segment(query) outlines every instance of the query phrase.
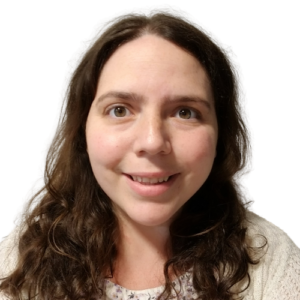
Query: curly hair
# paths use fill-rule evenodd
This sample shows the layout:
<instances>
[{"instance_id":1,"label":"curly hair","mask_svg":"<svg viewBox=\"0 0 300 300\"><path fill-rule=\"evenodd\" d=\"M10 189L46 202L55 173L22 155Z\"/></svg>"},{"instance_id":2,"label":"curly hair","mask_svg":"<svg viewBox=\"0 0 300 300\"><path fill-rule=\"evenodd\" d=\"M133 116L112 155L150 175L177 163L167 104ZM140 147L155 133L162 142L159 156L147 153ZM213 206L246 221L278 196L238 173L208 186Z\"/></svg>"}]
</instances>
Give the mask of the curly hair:
<instances>
[{"instance_id":1,"label":"curly hair","mask_svg":"<svg viewBox=\"0 0 300 300\"><path fill-rule=\"evenodd\" d=\"M19 257L15 270L1 282L0 289L13 299L96 299L104 293L102 284L108 273L112 276L117 255L117 246L119 230L117 218L113 211L111 201L98 184L93 174L86 149L85 129L88 113L96 92L98 80L103 66L118 47L146 34L156 35L175 44L193 55L205 69L212 88L218 125L217 153L211 173L203 185L184 206L180 214L170 226L172 255L165 264L164 272L166 285L161 298L168 299L174 291L169 273L170 269L178 275L187 270L193 269L193 285L201 299L233 299L234 293L231 288L244 279L250 284L248 265L258 263L251 255L251 248L247 243L245 222L246 218L246 209L236 182L236 174L244 168L247 161L249 146L247 130L241 116L238 100L238 93L235 73L224 51L218 46L201 30L189 22L179 17L163 13L156 13L149 16L139 15L127 15L114 20L86 52L74 73L69 85L65 106L58 129L47 156L45 171L45 185L30 201L18 245Z\"/></svg>"}]
</instances>

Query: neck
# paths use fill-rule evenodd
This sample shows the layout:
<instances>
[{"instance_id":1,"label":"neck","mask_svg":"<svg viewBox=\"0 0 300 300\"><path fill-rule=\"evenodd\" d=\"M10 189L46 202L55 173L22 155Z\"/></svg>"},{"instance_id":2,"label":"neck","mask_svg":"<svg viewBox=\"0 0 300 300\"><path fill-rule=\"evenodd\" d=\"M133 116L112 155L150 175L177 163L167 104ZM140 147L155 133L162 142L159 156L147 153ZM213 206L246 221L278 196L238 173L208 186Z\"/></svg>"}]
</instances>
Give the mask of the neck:
<instances>
[{"instance_id":1,"label":"neck","mask_svg":"<svg viewBox=\"0 0 300 300\"><path fill-rule=\"evenodd\" d=\"M118 254L114 274L113 281L118 284L132 290L145 289L159 286L164 284L164 278L163 269L166 261L170 255L169 234L169 225L164 225L153 227L144 226L127 220L122 219L119 220L120 226L120 233L118 247Z\"/></svg>"}]
</instances>

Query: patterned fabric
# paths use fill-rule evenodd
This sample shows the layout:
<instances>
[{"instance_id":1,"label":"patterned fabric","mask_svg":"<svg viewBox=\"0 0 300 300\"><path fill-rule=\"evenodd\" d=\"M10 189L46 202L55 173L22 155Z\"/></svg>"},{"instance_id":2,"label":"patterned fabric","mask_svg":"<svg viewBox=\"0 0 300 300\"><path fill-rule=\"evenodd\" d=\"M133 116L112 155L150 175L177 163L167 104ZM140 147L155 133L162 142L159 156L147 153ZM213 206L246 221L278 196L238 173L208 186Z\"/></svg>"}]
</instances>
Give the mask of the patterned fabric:
<instances>
[{"instance_id":1,"label":"patterned fabric","mask_svg":"<svg viewBox=\"0 0 300 300\"><path fill-rule=\"evenodd\" d=\"M157 300L159 295L163 292L165 286L162 286L155 288L137 291L132 291L111 282L106 280L104 284L104 288L106 292L106 296L102 297L101 300L112 300L121 299L128 300L132 299L137 300ZM174 287L178 293L179 299L188 300L197 298L197 295L193 287L192 280L192 274L188 272L180 277L181 288L178 279L173 282ZM178 299L174 291L171 299Z\"/></svg>"},{"instance_id":2,"label":"patterned fabric","mask_svg":"<svg viewBox=\"0 0 300 300\"><path fill-rule=\"evenodd\" d=\"M300 250L282 230L264 219L248 211L248 220L246 224L248 228L247 234L254 242L254 246L261 246L262 242L261 236L266 237L268 243L264 255L262 256L259 265L249 266L249 274L251 279L251 283L247 290L241 295L246 300L300 300ZM104 283L105 296L98 300L127 300L131 299L138 300L156 300L163 290L163 286L155 288L137 291L129 290L107 280ZM1 242L0 247L0 278L8 274L15 266L17 258L17 250L18 230L16 230ZM178 295L178 300L188 300L197 299L197 294L193 288L192 283L192 277L190 271L180 277L181 287L178 279L173 282ZM0 293L0 300L9 300L4 295ZM236 285L239 289L244 286L243 282ZM174 292L172 300L177 298Z\"/></svg>"}]
</instances>

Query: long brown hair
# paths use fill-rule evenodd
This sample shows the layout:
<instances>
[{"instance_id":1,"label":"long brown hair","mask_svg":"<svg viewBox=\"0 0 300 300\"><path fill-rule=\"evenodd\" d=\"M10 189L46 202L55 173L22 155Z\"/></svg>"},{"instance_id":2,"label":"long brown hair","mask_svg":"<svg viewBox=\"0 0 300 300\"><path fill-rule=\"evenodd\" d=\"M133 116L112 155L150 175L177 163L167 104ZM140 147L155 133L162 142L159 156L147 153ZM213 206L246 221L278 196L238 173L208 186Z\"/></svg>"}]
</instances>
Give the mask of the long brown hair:
<instances>
[{"instance_id":1,"label":"long brown hair","mask_svg":"<svg viewBox=\"0 0 300 300\"><path fill-rule=\"evenodd\" d=\"M104 64L118 47L145 34L157 35L175 44L191 53L205 69L209 78L214 97L219 136L217 146L217 155L209 178L193 197L185 204L180 214L170 227L172 256L165 264L165 275L166 285L162 297L170 298L173 288L169 273L171 268L177 275L192 268L193 272L193 284L201 299L232 299L231 287L245 278L249 282L248 265L256 262L251 257L246 241L245 208L235 181L235 175L244 168L247 160L247 153L249 145L247 131L240 114L237 87L234 71L224 52L200 29L179 17L161 13L157 13L150 16L138 15L128 15L117 19L106 29L85 54L74 73L69 85L64 112L47 157L45 172L45 187L32 198L27 214L24 224L25 229L19 239L19 258L15 270L1 282L0 289L12 299L84 299L96 299L103 293L102 283L108 272L112 275L117 254L118 226L117 219L113 212L111 202L98 184L93 174L86 149L85 126L90 107L95 95L99 77Z\"/></svg>"}]
</instances>

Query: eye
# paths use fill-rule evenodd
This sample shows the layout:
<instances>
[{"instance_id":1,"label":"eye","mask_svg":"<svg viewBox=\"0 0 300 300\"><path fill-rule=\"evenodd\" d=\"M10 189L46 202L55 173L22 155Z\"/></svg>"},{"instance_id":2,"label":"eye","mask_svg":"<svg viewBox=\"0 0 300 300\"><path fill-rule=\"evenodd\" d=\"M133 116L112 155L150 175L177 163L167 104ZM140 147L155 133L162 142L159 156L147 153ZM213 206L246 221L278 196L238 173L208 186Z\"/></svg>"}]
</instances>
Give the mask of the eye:
<instances>
[{"instance_id":1,"label":"eye","mask_svg":"<svg viewBox=\"0 0 300 300\"><path fill-rule=\"evenodd\" d=\"M177 113L176 112L175 117L177 117L183 119L188 119L197 118L198 116L198 115L194 110L187 108L182 108L180 109L179 109Z\"/></svg>"},{"instance_id":2,"label":"eye","mask_svg":"<svg viewBox=\"0 0 300 300\"><path fill-rule=\"evenodd\" d=\"M129 115L130 113L130 112L126 107L122 106L116 106L112 108L109 111L109 115L113 117L121 118Z\"/></svg>"}]
</instances>

